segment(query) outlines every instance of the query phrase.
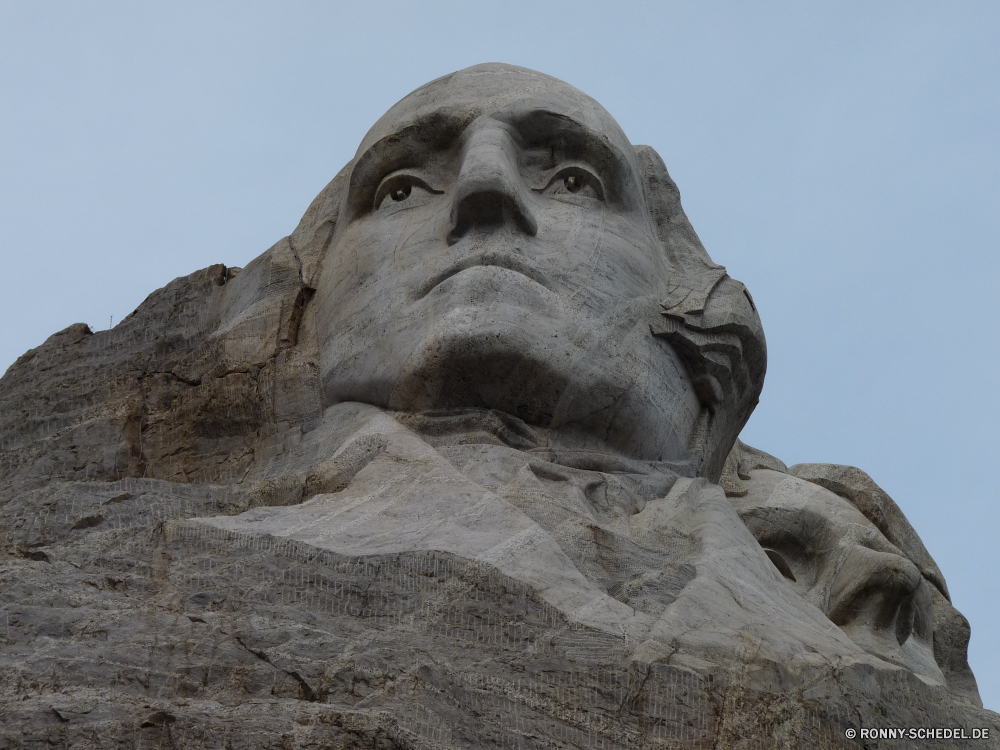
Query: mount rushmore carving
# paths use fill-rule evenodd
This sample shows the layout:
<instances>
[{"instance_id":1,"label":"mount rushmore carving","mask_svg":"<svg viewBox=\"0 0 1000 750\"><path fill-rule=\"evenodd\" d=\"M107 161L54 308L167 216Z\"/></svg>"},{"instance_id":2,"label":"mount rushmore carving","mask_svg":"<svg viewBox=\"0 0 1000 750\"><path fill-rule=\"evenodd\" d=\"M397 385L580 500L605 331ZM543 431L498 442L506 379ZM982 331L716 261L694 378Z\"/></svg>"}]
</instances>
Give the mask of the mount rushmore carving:
<instances>
[{"instance_id":1,"label":"mount rushmore carving","mask_svg":"<svg viewBox=\"0 0 1000 750\"><path fill-rule=\"evenodd\" d=\"M2 746L199 747L859 748L844 729L870 725L1000 727L982 705L966 659L969 625L950 603L945 579L896 504L860 469L820 464L792 466L737 441L761 391L767 359L763 330L750 292L709 257L681 209L679 192L653 148L632 145L601 105L565 83L533 71L493 63L460 71L419 88L389 110L366 135L355 157L314 200L296 230L242 269L215 265L167 284L110 331L72 325L21 357L0 380L0 526L3 530Z\"/></svg>"}]
</instances>

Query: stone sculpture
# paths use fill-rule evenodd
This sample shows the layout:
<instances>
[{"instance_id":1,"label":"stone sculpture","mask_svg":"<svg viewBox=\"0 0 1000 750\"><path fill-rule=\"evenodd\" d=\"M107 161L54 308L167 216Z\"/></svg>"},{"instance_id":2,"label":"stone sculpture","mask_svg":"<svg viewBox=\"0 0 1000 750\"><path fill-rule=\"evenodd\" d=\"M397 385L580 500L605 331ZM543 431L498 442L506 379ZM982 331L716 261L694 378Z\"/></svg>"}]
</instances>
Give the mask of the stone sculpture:
<instances>
[{"instance_id":1,"label":"stone sculpture","mask_svg":"<svg viewBox=\"0 0 1000 750\"><path fill-rule=\"evenodd\" d=\"M969 625L950 604L944 578L895 503L860 470L824 465L787 466L737 440L763 384L766 344L749 292L710 259L684 215L676 187L653 149L633 146L600 105L561 81L517 67L484 64L431 82L399 102L370 130L354 158L311 204L297 229L242 270L213 266L158 290L111 332L73 325L19 359L0 382L0 515L4 537L3 746L208 747L633 747L692 748L855 747L847 728L963 726L1000 732L996 715L983 709L966 659Z\"/></svg>"}]
</instances>

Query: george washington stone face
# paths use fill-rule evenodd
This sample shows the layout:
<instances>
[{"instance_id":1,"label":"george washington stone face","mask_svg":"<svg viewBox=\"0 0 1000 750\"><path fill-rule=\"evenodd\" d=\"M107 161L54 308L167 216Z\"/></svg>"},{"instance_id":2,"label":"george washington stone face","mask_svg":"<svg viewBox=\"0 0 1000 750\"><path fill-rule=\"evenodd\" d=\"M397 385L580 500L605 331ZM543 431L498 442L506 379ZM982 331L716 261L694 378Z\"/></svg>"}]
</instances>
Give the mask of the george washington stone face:
<instances>
[{"instance_id":1,"label":"george washington stone face","mask_svg":"<svg viewBox=\"0 0 1000 750\"><path fill-rule=\"evenodd\" d=\"M319 324L322 351L321 378L327 405L352 400L406 412L472 408L504 411L545 432L552 443L567 448L607 451L642 460L683 460L702 407L683 362L665 340L650 334L673 271L660 243L647 204L639 162L635 150L607 111L586 95L546 75L507 66L486 64L434 81L400 101L368 132L357 153L320 283Z\"/></svg>"}]
</instances>

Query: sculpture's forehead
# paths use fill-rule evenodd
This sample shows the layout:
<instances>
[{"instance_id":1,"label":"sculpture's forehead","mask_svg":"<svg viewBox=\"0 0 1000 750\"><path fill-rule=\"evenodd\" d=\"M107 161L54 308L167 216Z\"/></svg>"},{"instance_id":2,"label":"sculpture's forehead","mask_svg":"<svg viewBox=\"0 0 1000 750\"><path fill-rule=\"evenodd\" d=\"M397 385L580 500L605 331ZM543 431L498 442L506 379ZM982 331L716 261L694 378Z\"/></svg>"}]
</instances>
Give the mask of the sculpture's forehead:
<instances>
[{"instance_id":1,"label":"sculpture's forehead","mask_svg":"<svg viewBox=\"0 0 1000 750\"><path fill-rule=\"evenodd\" d=\"M479 117L512 110L543 110L570 118L586 129L601 134L623 152L631 151L631 145L614 118L599 104L589 96L560 80L528 69L499 64L485 64L466 69L435 80L417 89L388 110L366 135L358 150L359 155L383 138L399 132L416 123L435 119L467 124Z\"/></svg>"},{"instance_id":2,"label":"sculpture's forehead","mask_svg":"<svg viewBox=\"0 0 1000 750\"><path fill-rule=\"evenodd\" d=\"M878 539L882 549L906 556L892 545L874 523L849 501L826 488L792 476L786 476L775 484L770 491L752 491L748 497L734 500L740 514L771 516L772 522L779 522L787 528L807 526L815 533L833 533L839 535L853 529L872 539ZM753 472L755 477L766 472Z\"/></svg>"}]
</instances>

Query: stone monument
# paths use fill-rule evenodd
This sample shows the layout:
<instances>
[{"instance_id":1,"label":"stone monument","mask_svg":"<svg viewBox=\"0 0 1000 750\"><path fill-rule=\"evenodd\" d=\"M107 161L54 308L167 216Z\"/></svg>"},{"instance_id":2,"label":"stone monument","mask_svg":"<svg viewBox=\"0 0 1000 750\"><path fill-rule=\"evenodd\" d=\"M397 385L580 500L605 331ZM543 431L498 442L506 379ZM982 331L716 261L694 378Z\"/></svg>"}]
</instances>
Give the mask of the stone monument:
<instances>
[{"instance_id":1,"label":"stone monument","mask_svg":"<svg viewBox=\"0 0 1000 750\"><path fill-rule=\"evenodd\" d=\"M295 231L242 269L216 265L167 284L109 332L72 325L21 357L0 380L0 527L3 541L0 747L205 748L871 748L848 729L956 727L990 731L990 740L952 739L948 747L1000 747L1000 719L983 708L966 658L969 624L951 605L944 578L897 505L860 469L818 464L792 466L737 441L762 388L766 359L762 326L748 290L710 259L683 212L677 188L652 148L632 145L605 109L569 85L533 71L492 63L431 81L399 102L368 132L355 157L315 199Z\"/></svg>"}]
</instances>

